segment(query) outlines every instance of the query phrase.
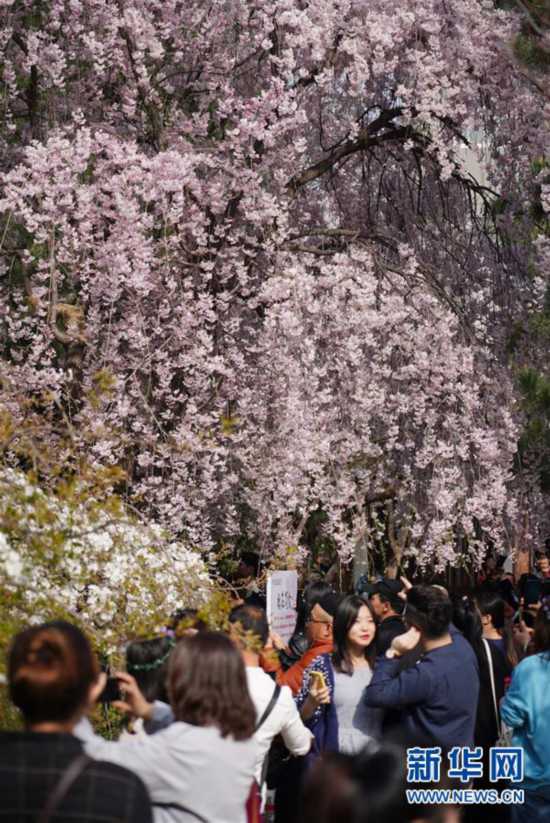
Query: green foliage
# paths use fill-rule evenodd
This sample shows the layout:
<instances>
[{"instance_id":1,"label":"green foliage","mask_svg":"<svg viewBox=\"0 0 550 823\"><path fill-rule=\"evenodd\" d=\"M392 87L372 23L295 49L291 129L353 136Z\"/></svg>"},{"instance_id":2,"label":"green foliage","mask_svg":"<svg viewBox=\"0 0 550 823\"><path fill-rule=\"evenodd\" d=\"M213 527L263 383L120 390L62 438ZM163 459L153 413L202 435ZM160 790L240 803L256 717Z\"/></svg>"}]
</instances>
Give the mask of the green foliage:
<instances>
[{"instance_id":1,"label":"green foliage","mask_svg":"<svg viewBox=\"0 0 550 823\"><path fill-rule=\"evenodd\" d=\"M77 434L65 414L52 414L51 397L20 398L14 388L11 407L0 409L0 564L4 572L0 578L0 673L5 671L5 654L13 635L32 622L64 618L78 625L90 638L98 654L120 666L125 643L132 638L154 636L178 607L201 607L208 625L222 625L228 610L226 594L219 594L198 551L172 538L156 525L145 522L129 508L120 492L126 475L120 466L88 462L83 446L94 434L81 429ZM105 370L95 373L92 388L98 403L109 396L113 377ZM12 728L15 716L7 709L2 713L6 723ZM110 719L101 715L98 721L103 728Z\"/></svg>"},{"instance_id":2,"label":"green foliage","mask_svg":"<svg viewBox=\"0 0 550 823\"><path fill-rule=\"evenodd\" d=\"M525 455L534 453L538 455L538 471L540 486L544 492L550 491L550 378L534 368L529 366L521 369L518 375L518 384L523 400L523 405L526 415L526 420L518 447L519 457L523 460Z\"/></svg>"},{"instance_id":3,"label":"green foliage","mask_svg":"<svg viewBox=\"0 0 550 823\"><path fill-rule=\"evenodd\" d=\"M515 45L515 52L520 61L529 67L546 72L550 67L550 53L544 48L540 46L539 42L530 35L521 34L516 38Z\"/></svg>"},{"instance_id":4,"label":"green foliage","mask_svg":"<svg viewBox=\"0 0 550 823\"><path fill-rule=\"evenodd\" d=\"M533 312L525 326L517 325L511 336L508 351L522 363L517 373L517 381L522 400L525 422L518 449L518 465L536 466L540 486L543 491L550 491L550 375L546 365L550 341L550 284L547 284L543 309ZM519 12L519 30L514 42L515 55L544 96L549 97L548 76L550 65L550 50L548 46L550 31L550 0L522 0L508 5ZM541 155L532 162L532 170L537 182L527 209L533 223L532 240L541 239L546 244L550 235L550 223L542 200L542 186L548 183L549 160L547 156ZM545 272L533 271L534 276L540 277Z\"/></svg>"},{"instance_id":5,"label":"green foliage","mask_svg":"<svg viewBox=\"0 0 550 823\"><path fill-rule=\"evenodd\" d=\"M0 684L0 730L20 730L22 727L22 721L20 713L13 705L9 699L8 690L5 684Z\"/></svg>"}]
</instances>

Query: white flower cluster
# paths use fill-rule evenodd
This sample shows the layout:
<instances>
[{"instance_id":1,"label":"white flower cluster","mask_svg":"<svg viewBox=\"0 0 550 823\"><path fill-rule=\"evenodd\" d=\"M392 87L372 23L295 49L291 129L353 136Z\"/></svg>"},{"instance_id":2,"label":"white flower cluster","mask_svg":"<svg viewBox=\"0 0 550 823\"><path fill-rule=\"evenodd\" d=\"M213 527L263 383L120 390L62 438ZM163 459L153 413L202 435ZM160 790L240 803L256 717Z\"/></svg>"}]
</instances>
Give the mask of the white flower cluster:
<instances>
[{"instance_id":1,"label":"white flower cluster","mask_svg":"<svg viewBox=\"0 0 550 823\"><path fill-rule=\"evenodd\" d=\"M212 587L205 562L198 553L180 543L170 541L164 531L157 526L141 522L123 511L118 517L108 510L91 513L89 506L72 507L32 485L24 474L11 471L0 473L0 563L7 599L13 598L21 623L36 623L58 615L78 621L105 651L112 651L131 636L150 632L179 607L199 607L205 602Z\"/></svg>"}]
</instances>

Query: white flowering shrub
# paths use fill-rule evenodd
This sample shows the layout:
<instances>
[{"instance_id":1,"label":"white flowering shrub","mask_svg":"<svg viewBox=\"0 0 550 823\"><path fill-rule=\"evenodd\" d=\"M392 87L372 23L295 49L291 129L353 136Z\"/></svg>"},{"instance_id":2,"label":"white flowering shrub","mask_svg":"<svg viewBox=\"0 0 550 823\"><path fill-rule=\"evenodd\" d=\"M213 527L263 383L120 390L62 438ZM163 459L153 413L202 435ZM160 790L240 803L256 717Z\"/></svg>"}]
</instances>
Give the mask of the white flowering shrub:
<instances>
[{"instance_id":1,"label":"white flowering shrub","mask_svg":"<svg viewBox=\"0 0 550 823\"><path fill-rule=\"evenodd\" d=\"M101 500L83 496L78 486L59 485L56 493L47 493L21 471L5 468L0 474L0 563L1 569L0 641L5 648L14 632L26 625L60 617L75 621L86 631L100 652L115 654L129 638L148 635L164 624L173 611L184 606L204 607L213 591L207 567L200 554L181 543L173 542L158 526L143 522L127 511L116 494L107 495Z\"/></svg>"}]
</instances>

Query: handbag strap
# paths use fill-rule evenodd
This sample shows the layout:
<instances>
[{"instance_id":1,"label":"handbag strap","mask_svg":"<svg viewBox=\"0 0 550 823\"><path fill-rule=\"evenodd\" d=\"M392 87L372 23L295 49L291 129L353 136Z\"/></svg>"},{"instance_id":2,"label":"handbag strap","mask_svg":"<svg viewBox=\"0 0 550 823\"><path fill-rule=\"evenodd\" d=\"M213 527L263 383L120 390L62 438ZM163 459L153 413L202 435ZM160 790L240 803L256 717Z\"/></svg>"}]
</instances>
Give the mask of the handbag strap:
<instances>
[{"instance_id":1,"label":"handbag strap","mask_svg":"<svg viewBox=\"0 0 550 823\"><path fill-rule=\"evenodd\" d=\"M49 823L54 813L71 788L74 783L83 772L86 767L93 760L87 755L82 753L71 761L49 795L46 803L37 820L37 823Z\"/></svg>"},{"instance_id":2,"label":"handbag strap","mask_svg":"<svg viewBox=\"0 0 550 823\"><path fill-rule=\"evenodd\" d=\"M500 735L501 731L500 724L500 717L498 709L494 677L493 662L489 644L485 638L481 638L483 643L487 657L490 677L491 687L497 730L497 734Z\"/></svg>"},{"instance_id":3,"label":"handbag strap","mask_svg":"<svg viewBox=\"0 0 550 823\"><path fill-rule=\"evenodd\" d=\"M276 684L271 698L255 728L256 733L270 715L276 704L282 687L278 684Z\"/></svg>"}]
</instances>

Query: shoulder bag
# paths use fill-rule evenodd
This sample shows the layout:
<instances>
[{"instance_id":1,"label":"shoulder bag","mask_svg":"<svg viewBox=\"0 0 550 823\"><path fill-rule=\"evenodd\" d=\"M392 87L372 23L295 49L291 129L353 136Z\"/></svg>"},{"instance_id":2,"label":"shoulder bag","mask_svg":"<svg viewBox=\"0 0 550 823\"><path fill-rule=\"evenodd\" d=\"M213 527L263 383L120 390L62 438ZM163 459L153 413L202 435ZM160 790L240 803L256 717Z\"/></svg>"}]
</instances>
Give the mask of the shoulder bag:
<instances>
[{"instance_id":1,"label":"shoulder bag","mask_svg":"<svg viewBox=\"0 0 550 823\"><path fill-rule=\"evenodd\" d=\"M487 658L490 678L494 710L498 737L495 743L495 747L508 747L512 746L512 730L503 723L501 721L496 696L496 690L495 686L493 662L489 643L484 637L482 639Z\"/></svg>"},{"instance_id":2,"label":"shoulder bag","mask_svg":"<svg viewBox=\"0 0 550 823\"><path fill-rule=\"evenodd\" d=\"M268 718L273 710L277 702L279 695L281 691L281 686L278 684L276 684L271 698L262 715L255 728L255 732L259 730L259 729Z\"/></svg>"}]
</instances>

